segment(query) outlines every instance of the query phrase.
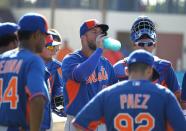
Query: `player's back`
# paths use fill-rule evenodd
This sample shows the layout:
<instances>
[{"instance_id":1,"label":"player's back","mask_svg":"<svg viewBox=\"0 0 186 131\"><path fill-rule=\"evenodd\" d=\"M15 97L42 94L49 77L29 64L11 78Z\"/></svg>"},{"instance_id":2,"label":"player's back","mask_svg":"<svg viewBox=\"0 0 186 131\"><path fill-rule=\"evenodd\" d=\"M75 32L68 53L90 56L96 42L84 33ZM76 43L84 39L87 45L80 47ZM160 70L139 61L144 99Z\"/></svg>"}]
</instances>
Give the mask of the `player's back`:
<instances>
[{"instance_id":1,"label":"player's back","mask_svg":"<svg viewBox=\"0 0 186 131\"><path fill-rule=\"evenodd\" d=\"M154 82L154 83L158 83L168 88L174 93L180 90L180 88L178 84L178 81L177 81L175 73L171 65L171 62L168 61L160 58L156 56L154 56L154 61L155 59L154 66L155 68L159 74L160 77L155 81ZM127 63L128 57L127 57L122 60L118 61L114 66L114 70L117 78L119 78L119 80L124 80L128 79L128 78L125 72L125 68L127 67Z\"/></svg>"},{"instance_id":2,"label":"player's back","mask_svg":"<svg viewBox=\"0 0 186 131\"><path fill-rule=\"evenodd\" d=\"M107 127L109 131L118 130L130 130L134 129L137 131L147 130L156 131L164 131L168 120L172 126L173 124L174 130L180 131L186 128L185 126L186 122L182 114L181 109L178 105L176 109L174 108L177 103L176 99L175 99L173 94L167 89L157 84L155 85L148 81L143 80L141 81L131 81L118 83L116 88L115 85L110 88L106 89L108 91L103 95L106 101L104 105L104 114Z\"/></svg>"},{"instance_id":3,"label":"player's back","mask_svg":"<svg viewBox=\"0 0 186 131\"><path fill-rule=\"evenodd\" d=\"M34 96L34 93L44 93L47 97L46 93L46 89L40 86L40 82L30 83L34 81L31 81L27 80L30 79L35 79L42 82L42 78L40 79L36 77L31 78L33 74L42 73L41 71L37 72L37 70L42 70L38 67L43 67L43 62L41 58L27 50L23 49L16 49L4 53L0 55L0 125L9 126L21 126L25 128L28 122L29 117L28 119L29 114L28 109L29 100ZM29 86L27 85L35 85L35 87L33 90L29 89L33 86ZM36 68L30 72L31 68ZM43 69L43 73L44 75L44 67Z\"/></svg>"}]
</instances>

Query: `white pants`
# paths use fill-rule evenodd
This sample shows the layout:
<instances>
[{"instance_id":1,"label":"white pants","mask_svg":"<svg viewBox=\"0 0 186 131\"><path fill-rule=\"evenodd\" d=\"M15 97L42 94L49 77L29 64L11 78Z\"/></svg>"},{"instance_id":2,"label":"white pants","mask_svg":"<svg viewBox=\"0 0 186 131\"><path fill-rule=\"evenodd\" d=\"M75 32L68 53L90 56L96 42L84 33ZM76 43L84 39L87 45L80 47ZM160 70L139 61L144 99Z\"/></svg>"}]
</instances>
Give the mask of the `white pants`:
<instances>
[{"instance_id":1,"label":"white pants","mask_svg":"<svg viewBox=\"0 0 186 131\"><path fill-rule=\"evenodd\" d=\"M183 110L184 117L186 118L186 110Z\"/></svg>"},{"instance_id":2,"label":"white pants","mask_svg":"<svg viewBox=\"0 0 186 131\"><path fill-rule=\"evenodd\" d=\"M69 115L67 115L67 119L65 123L65 130L63 131L76 131L76 130L73 124L71 123L74 117ZM106 126L103 124L99 126L98 127L96 130L97 131L106 131Z\"/></svg>"}]
</instances>

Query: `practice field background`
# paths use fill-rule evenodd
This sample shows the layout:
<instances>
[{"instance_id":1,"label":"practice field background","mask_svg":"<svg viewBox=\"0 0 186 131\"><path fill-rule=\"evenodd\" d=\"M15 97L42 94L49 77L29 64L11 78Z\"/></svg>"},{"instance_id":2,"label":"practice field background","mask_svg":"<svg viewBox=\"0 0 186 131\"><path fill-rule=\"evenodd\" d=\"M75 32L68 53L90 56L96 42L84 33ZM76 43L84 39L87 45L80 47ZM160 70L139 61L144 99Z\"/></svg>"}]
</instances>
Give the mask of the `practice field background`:
<instances>
[{"instance_id":1,"label":"practice field background","mask_svg":"<svg viewBox=\"0 0 186 131\"><path fill-rule=\"evenodd\" d=\"M176 72L176 74L178 81L181 87L182 84L184 73L183 71L178 71L180 72Z\"/></svg>"}]
</instances>

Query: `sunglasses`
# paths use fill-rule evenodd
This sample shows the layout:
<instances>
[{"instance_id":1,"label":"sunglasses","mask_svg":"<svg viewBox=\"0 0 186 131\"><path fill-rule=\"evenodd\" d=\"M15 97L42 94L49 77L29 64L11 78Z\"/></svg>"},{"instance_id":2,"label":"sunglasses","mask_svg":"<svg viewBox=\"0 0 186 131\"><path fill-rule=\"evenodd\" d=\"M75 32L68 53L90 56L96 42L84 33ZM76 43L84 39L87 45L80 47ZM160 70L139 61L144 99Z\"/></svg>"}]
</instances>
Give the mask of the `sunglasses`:
<instances>
[{"instance_id":1,"label":"sunglasses","mask_svg":"<svg viewBox=\"0 0 186 131\"><path fill-rule=\"evenodd\" d=\"M136 46L137 45L141 47L149 46L148 47L155 45L154 44L156 43L152 42L136 42Z\"/></svg>"},{"instance_id":2,"label":"sunglasses","mask_svg":"<svg viewBox=\"0 0 186 131\"><path fill-rule=\"evenodd\" d=\"M55 46L47 46L46 48L50 50L54 50L55 48Z\"/></svg>"}]
</instances>

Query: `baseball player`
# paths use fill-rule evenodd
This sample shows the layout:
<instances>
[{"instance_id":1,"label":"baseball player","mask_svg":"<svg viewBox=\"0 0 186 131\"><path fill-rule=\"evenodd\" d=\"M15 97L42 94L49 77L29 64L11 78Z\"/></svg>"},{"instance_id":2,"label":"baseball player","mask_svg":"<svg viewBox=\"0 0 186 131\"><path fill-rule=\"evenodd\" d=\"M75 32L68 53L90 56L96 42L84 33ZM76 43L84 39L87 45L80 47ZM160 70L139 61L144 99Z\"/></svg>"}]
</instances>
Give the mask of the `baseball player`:
<instances>
[{"instance_id":1,"label":"baseball player","mask_svg":"<svg viewBox=\"0 0 186 131\"><path fill-rule=\"evenodd\" d=\"M11 50L4 53L0 55L0 67L1 65L0 72L0 131L12 131L23 130L36 131L40 131L40 125L42 120L44 107L45 102L47 102L49 98L48 93L44 79L44 64L41 58L36 54L41 52L45 44L45 38L49 33L47 27L47 22L45 18L39 14L35 13L28 13L23 16L19 19L19 23L20 29L18 35L20 42L19 49L15 50Z\"/></svg>"},{"instance_id":2,"label":"baseball player","mask_svg":"<svg viewBox=\"0 0 186 131\"><path fill-rule=\"evenodd\" d=\"M95 130L97 126L101 123L106 123L107 130L110 131L165 131L166 129L166 124L169 123L174 131L186 131L186 120L183 115L181 108L178 103L175 96L169 89L162 86L158 84L155 84L150 81L152 77L153 72L156 71L153 67L154 62L154 58L151 53L141 49L135 51L129 55L127 63L128 65L128 80L115 84L105 89L100 92L81 110L73 121L75 126L80 129L84 130L91 131Z\"/></svg>"},{"instance_id":3,"label":"baseball player","mask_svg":"<svg viewBox=\"0 0 186 131\"><path fill-rule=\"evenodd\" d=\"M17 48L18 44L17 32L19 28L19 26L17 24L9 22L4 22L6 23L0 23L0 54L4 53L6 51Z\"/></svg>"},{"instance_id":4,"label":"baseball player","mask_svg":"<svg viewBox=\"0 0 186 131\"><path fill-rule=\"evenodd\" d=\"M100 24L97 20L93 19L85 21L81 26L80 29L80 35L82 47L81 49L72 53L68 55L63 59L62 66L63 82L64 86L63 87L65 109L67 114L67 120L65 124L65 131L73 131L75 130L72 124L71 123L72 120L87 102L91 100L91 98L104 88L116 82L117 82L112 65L103 57L102 58L103 48L102 42L103 38L103 35L105 35L109 27L105 24Z\"/></svg>"},{"instance_id":5,"label":"baseball player","mask_svg":"<svg viewBox=\"0 0 186 131\"><path fill-rule=\"evenodd\" d=\"M155 50L156 45L157 37L154 23L146 16L139 16L135 21L132 26L131 31L130 37L132 42L133 42L134 49L144 49L148 51L148 52L152 52L154 48ZM181 94L180 86L179 85L173 68L172 67L171 62L157 57L158 56L154 56L155 62L155 67L157 71L158 71L160 75L159 79L155 80L154 82L162 85L169 88L177 97L179 101L180 100ZM121 80L127 79L127 75L126 75L124 70L126 66L128 57L127 59L126 57L125 59L120 61L114 65L114 69L117 77Z\"/></svg>"},{"instance_id":6,"label":"baseball player","mask_svg":"<svg viewBox=\"0 0 186 131\"><path fill-rule=\"evenodd\" d=\"M50 87L52 87L51 89L52 103L52 107L53 111L59 115L63 116L67 116L64 113L63 108L64 104L63 99L63 92L62 81L62 77L61 75L62 71L61 66L62 66L61 62L60 62L57 60L51 57L55 55L57 51L55 50L59 48L55 47L58 46L62 43L55 41L54 39L52 43L50 42L47 43L46 47L49 51L53 53L50 57L52 58L51 60L46 63L46 66L49 71L50 71L51 75L49 78L50 82ZM52 36L54 36L53 34Z\"/></svg>"},{"instance_id":7,"label":"baseball player","mask_svg":"<svg viewBox=\"0 0 186 131\"><path fill-rule=\"evenodd\" d=\"M47 129L47 130L51 130L52 128L52 124L51 126L52 121L51 114L51 108L57 115L61 116L65 116L65 114L63 110L59 110L62 109L63 109L63 103L62 84L62 79L58 71L59 70L61 70L61 63L58 61L52 58L52 57L55 53L55 46L56 46L62 43L54 41L52 35L48 35L46 38L46 44L41 54L40 55L43 59L45 62L45 80L48 86L49 93L51 98L51 103L47 103L49 104L45 106L45 113L43 121L42 126L41 125L43 131ZM62 106L62 108L60 107L58 106ZM59 108L61 109L58 109Z\"/></svg>"}]
</instances>

